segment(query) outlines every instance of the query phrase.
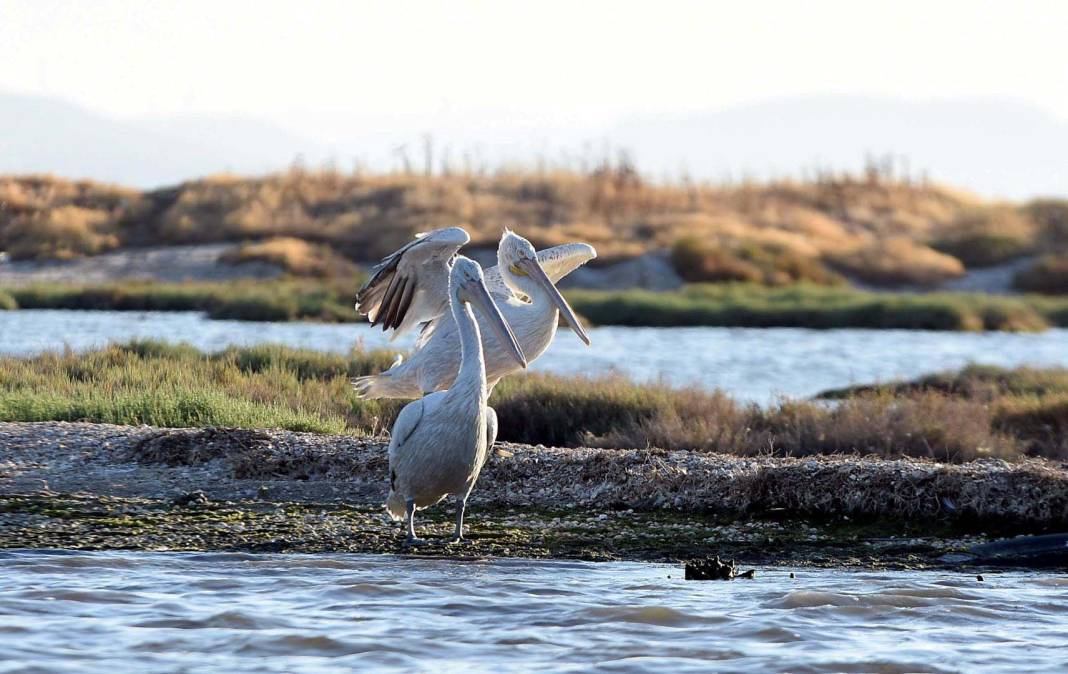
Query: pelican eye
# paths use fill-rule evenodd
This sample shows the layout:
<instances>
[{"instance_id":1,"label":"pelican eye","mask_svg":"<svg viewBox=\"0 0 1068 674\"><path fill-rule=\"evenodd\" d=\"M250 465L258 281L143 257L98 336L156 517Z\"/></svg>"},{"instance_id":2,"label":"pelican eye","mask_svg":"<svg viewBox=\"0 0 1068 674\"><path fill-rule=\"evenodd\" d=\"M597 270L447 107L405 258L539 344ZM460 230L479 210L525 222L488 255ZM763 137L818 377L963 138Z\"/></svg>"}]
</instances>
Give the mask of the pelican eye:
<instances>
[{"instance_id":1,"label":"pelican eye","mask_svg":"<svg viewBox=\"0 0 1068 674\"><path fill-rule=\"evenodd\" d=\"M521 269L515 262L509 267L509 271L513 274L517 276L526 276L529 274L525 270Z\"/></svg>"}]
</instances>

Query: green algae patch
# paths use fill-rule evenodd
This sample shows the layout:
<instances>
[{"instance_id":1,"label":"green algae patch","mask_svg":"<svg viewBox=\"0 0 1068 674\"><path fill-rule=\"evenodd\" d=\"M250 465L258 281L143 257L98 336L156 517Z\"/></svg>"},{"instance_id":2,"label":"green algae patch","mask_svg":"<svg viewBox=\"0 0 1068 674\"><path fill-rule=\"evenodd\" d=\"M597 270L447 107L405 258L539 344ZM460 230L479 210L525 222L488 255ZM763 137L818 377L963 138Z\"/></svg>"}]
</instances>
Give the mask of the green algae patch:
<instances>
[{"instance_id":1,"label":"green algae patch","mask_svg":"<svg viewBox=\"0 0 1068 674\"><path fill-rule=\"evenodd\" d=\"M436 507L420 513L416 526L429 544L414 551L405 548L401 524L389 521L380 508L333 502L208 501L179 506L173 500L60 494L0 495L0 548L36 548L323 553L332 552L407 554L416 551L420 556L556 558L560 559L674 561L716 555L746 564L886 568L922 568L941 565L940 556L988 541L987 533L953 530L943 525L926 531L914 525L888 522L811 521L794 518L725 517L664 511L598 511L577 509L547 510L516 508L471 509L465 544L447 545L453 524L452 507Z\"/></svg>"}]
</instances>

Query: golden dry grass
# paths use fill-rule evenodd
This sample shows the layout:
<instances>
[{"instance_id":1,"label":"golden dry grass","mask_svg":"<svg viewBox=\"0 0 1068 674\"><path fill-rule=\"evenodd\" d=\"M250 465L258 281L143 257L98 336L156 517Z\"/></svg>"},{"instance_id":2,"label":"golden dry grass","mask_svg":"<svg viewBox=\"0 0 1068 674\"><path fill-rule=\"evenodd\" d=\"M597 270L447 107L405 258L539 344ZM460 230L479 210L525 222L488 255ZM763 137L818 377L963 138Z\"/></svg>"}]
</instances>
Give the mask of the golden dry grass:
<instances>
[{"instance_id":1,"label":"golden dry grass","mask_svg":"<svg viewBox=\"0 0 1068 674\"><path fill-rule=\"evenodd\" d=\"M23 256L51 257L86 254L117 245L269 240L279 237L327 245L350 260L373 261L396 249L417 232L450 225L465 226L476 245L493 245L504 226L515 227L539 246L584 239L599 248L598 265L628 258L653 249L670 249L683 239L698 242L706 248L724 250L752 265L754 255L737 255L737 251L758 251L760 275L773 284L796 275L813 280L835 269L873 284L929 285L964 273L959 257L1011 256L1060 230L1061 202L1037 202L1021 207L992 203L944 187L898 181L876 175L824 177L814 182L782 181L719 186L689 182L664 184L646 181L627 164L580 172L561 170L501 170L493 173L375 174L299 169L261 177L213 176L146 193L102 185L37 176L0 178L0 246ZM731 275L756 276L750 269Z\"/></svg>"},{"instance_id":2,"label":"golden dry grass","mask_svg":"<svg viewBox=\"0 0 1068 674\"><path fill-rule=\"evenodd\" d=\"M320 244L313 244L299 238L283 236L256 242L246 243L224 255L224 259L232 263L264 262L278 266L288 273L298 276L337 277L343 276L354 277L358 274L355 265L336 254L327 246Z\"/></svg>"},{"instance_id":3,"label":"golden dry grass","mask_svg":"<svg viewBox=\"0 0 1068 674\"><path fill-rule=\"evenodd\" d=\"M99 253L119 246L124 241L121 233L125 219L144 215L147 199L138 191L86 181L71 181L51 176L0 177L0 250L5 250L14 258L43 258L62 259Z\"/></svg>"}]
</instances>

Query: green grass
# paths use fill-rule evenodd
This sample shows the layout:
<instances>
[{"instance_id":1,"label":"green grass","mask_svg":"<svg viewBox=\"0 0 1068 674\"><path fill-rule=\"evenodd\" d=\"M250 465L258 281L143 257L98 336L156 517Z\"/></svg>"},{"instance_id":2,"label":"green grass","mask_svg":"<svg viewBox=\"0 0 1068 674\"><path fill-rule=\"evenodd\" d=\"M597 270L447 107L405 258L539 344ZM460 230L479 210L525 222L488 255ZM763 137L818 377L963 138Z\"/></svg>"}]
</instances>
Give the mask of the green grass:
<instances>
[{"instance_id":1,"label":"green grass","mask_svg":"<svg viewBox=\"0 0 1068 674\"><path fill-rule=\"evenodd\" d=\"M1068 458L1068 377L1061 371L971 369L931 379L931 385L906 388L855 390L841 395L838 404L785 400L766 408L738 403L721 392L633 383L621 377L581 378L528 373L504 379L490 400L499 415L501 440L560 446L641 447L679 448L744 455L765 454L798 455L837 453L922 456L957 462L991 455L1009 458L1026 454ZM365 401L355 397L349 378L386 369L396 354L386 351L356 351L343 355L269 345L205 353L187 345L153 341L137 341L81 353L59 352L24 358L0 357L0 421L38 421L55 420L185 427L279 428L324 433L379 434L389 429L405 401Z\"/></svg>"},{"instance_id":2,"label":"green grass","mask_svg":"<svg viewBox=\"0 0 1068 674\"><path fill-rule=\"evenodd\" d=\"M313 320L331 322L355 321L357 317L352 307L352 296L362 279L351 280L351 287L319 281L291 279L264 281L241 281L229 283L173 283L127 282L93 285L37 284L0 290L0 295L7 294L22 309L54 309L144 311L205 311L211 318L256 321Z\"/></svg>"},{"instance_id":3,"label":"green grass","mask_svg":"<svg viewBox=\"0 0 1068 674\"><path fill-rule=\"evenodd\" d=\"M803 284L779 288L770 288L753 284L694 284L675 292L625 291L573 291L567 294L575 309L595 324L641 326L695 326L914 329L967 331L990 330L1032 331L1045 329L1051 325L1068 325L1068 299L993 296L980 294L946 293L915 294L866 292L844 287L828 287Z\"/></svg>"},{"instance_id":4,"label":"green grass","mask_svg":"<svg viewBox=\"0 0 1068 674\"><path fill-rule=\"evenodd\" d=\"M153 341L137 341L80 354L50 353L28 359L0 358L0 419L24 421L64 420L124 424L147 424L178 427L222 426L246 428L271 427L326 433L373 431L384 407L394 414L393 405L356 400L347 381L351 377L388 367L390 355L385 351L346 357L272 346L228 350L208 355L189 346Z\"/></svg>"},{"instance_id":5,"label":"green grass","mask_svg":"<svg viewBox=\"0 0 1068 674\"><path fill-rule=\"evenodd\" d=\"M727 284L692 284L674 292L576 290L565 293L577 311L594 324L661 327L690 326L909 329L964 331L996 330L1037 331L1052 326L1068 326L1068 298L1043 296L998 296L958 293L907 294L866 292L850 288L800 284L770 288L759 284L731 283ZM87 286L46 284L0 289L0 308L13 308L7 294L18 308L203 311L213 318L258 321L311 320L329 322L356 322L362 320L351 306L361 278L344 283L286 279L256 282L167 284L130 282Z\"/></svg>"}]
</instances>

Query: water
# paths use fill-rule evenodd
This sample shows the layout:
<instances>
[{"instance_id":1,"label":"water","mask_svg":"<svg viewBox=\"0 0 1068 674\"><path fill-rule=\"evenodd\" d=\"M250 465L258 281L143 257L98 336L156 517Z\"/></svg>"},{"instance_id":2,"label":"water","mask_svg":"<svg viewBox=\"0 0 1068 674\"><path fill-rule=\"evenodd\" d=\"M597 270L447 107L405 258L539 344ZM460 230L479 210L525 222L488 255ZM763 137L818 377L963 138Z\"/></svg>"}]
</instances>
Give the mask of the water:
<instances>
[{"instance_id":1,"label":"water","mask_svg":"<svg viewBox=\"0 0 1068 674\"><path fill-rule=\"evenodd\" d=\"M835 330L719 328L644 328L604 327L591 330L592 347L586 348L572 332L562 330L547 352L530 369L561 373L597 375L615 371L640 381L662 380L671 384L721 388L737 398L765 403L780 395L804 397L835 387L913 377L941 370L955 369L972 362L1001 365L1068 366L1068 330L1056 329L1036 334L943 332L845 329ZM187 341L203 349L218 350L228 346L274 342L320 350L344 352L358 342L369 348L390 345L382 333L363 324L263 323L209 320L197 313L67 311L61 310L27 310L0 313L0 353L24 355L68 347L78 350L124 340L147 337ZM403 349L410 347L415 338L407 337L392 345Z\"/></svg>"},{"instance_id":2,"label":"water","mask_svg":"<svg viewBox=\"0 0 1068 674\"><path fill-rule=\"evenodd\" d=\"M800 569L795 580L783 569L761 569L755 581L686 583L677 567L648 564L513 560L457 561L358 555L257 555L222 553L93 553L18 551L0 553L0 672L37 671L188 672L481 671L585 672L697 671L1062 672L1068 640L1068 578L1029 573L987 574L984 583L967 574L930 572L886 573Z\"/></svg>"}]
</instances>

